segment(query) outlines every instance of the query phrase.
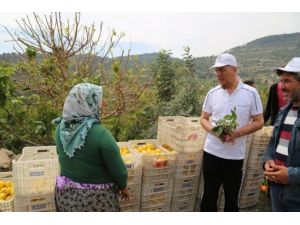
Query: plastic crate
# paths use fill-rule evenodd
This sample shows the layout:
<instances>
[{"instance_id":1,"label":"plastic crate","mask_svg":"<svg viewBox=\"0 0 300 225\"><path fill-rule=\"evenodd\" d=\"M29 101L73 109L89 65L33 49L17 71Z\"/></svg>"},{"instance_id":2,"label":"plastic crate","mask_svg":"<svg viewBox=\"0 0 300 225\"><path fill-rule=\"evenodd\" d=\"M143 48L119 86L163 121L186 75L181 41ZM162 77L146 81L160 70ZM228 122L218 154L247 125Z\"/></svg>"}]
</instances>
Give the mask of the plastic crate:
<instances>
[{"instance_id":1,"label":"plastic crate","mask_svg":"<svg viewBox=\"0 0 300 225\"><path fill-rule=\"evenodd\" d=\"M187 120L186 122L169 128L173 131L170 132L171 135L171 139L170 146L174 148L176 151L181 152L193 152L202 151L207 134L207 133L200 125L199 123L195 123L188 121Z\"/></svg>"},{"instance_id":2,"label":"plastic crate","mask_svg":"<svg viewBox=\"0 0 300 225\"><path fill-rule=\"evenodd\" d=\"M174 178L174 174L175 174L174 168L156 169L146 169L144 168L143 172L143 176L142 179L143 183L148 182L154 182L161 181L170 180Z\"/></svg>"},{"instance_id":3,"label":"plastic crate","mask_svg":"<svg viewBox=\"0 0 300 225\"><path fill-rule=\"evenodd\" d=\"M176 202L189 201L193 201L191 200L196 199L197 192L195 190L189 189L191 190L182 190L177 192L175 196L173 194L172 201L172 202Z\"/></svg>"},{"instance_id":4,"label":"plastic crate","mask_svg":"<svg viewBox=\"0 0 300 225\"><path fill-rule=\"evenodd\" d=\"M147 206L147 207L160 205L168 203L172 202L171 201L173 185L173 180L167 180L166 181L150 182L142 183L141 207L143 207Z\"/></svg>"},{"instance_id":5,"label":"plastic crate","mask_svg":"<svg viewBox=\"0 0 300 225\"><path fill-rule=\"evenodd\" d=\"M250 155L252 156L248 158L247 164L247 168L250 169L258 169L262 167L263 157L264 153L262 152L255 155Z\"/></svg>"},{"instance_id":6,"label":"plastic crate","mask_svg":"<svg viewBox=\"0 0 300 225\"><path fill-rule=\"evenodd\" d=\"M256 201L257 203L259 196L259 187L255 188L242 188L240 192L239 201L240 205L242 202L242 206L246 205L245 201L246 202L254 202Z\"/></svg>"},{"instance_id":7,"label":"plastic crate","mask_svg":"<svg viewBox=\"0 0 300 225\"><path fill-rule=\"evenodd\" d=\"M172 200L171 207L171 212L193 212L194 210L196 199L197 198L193 199L192 199L179 202L173 202Z\"/></svg>"},{"instance_id":8,"label":"plastic crate","mask_svg":"<svg viewBox=\"0 0 300 225\"><path fill-rule=\"evenodd\" d=\"M201 203L202 199L203 198L196 198L194 210L194 212L200 212L201 211L200 208Z\"/></svg>"},{"instance_id":9,"label":"plastic crate","mask_svg":"<svg viewBox=\"0 0 300 225\"><path fill-rule=\"evenodd\" d=\"M39 146L35 147L24 147L21 157L17 161L13 160L13 177L15 189L15 194L18 196L27 197L34 194L50 194L54 193L56 178L59 174L59 164L55 146Z\"/></svg>"},{"instance_id":10,"label":"plastic crate","mask_svg":"<svg viewBox=\"0 0 300 225\"><path fill-rule=\"evenodd\" d=\"M176 126L176 124L180 123L185 122L185 118L182 116L160 116L158 119L158 124L157 139L159 144L168 144L171 142L170 129L169 127L172 126Z\"/></svg>"},{"instance_id":11,"label":"plastic crate","mask_svg":"<svg viewBox=\"0 0 300 225\"><path fill-rule=\"evenodd\" d=\"M205 130L201 127L199 122L199 118L195 117L187 118L189 117L159 117L158 128L158 141L161 145L166 144L174 149L179 152L195 152L199 151L203 149L205 139L207 134Z\"/></svg>"},{"instance_id":12,"label":"plastic crate","mask_svg":"<svg viewBox=\"0 0 300 225\"><path fill-rule=\"evenodd\" d=\"M138 202L140 202L141 194L141 183L136 183L138 184L129 184L127 187L129 194L129 200L125 200L119 198L119 203L121 206L124 205L134 204Z\"/></svg>"},{"instance_id":13,"label":"plastic crate","mask_svg":"<svg viewBox=\"0 0 300 225\"><path fill-rule=\"evenodd\" d=\"M191 165L201 165L202 163L203 155L203 151L199 151L201 152L185 153L179 153L177 154L176 167L180 166Z\"/></svg>"},{"instance_id":14,"label":"plastic crate","mask_svg":"<svg viewBox=\"0 0 300 225\"><path fill-rule=\"evenodd\" d=\"M22 157L22 160L36 160L47 159L51 159L57 157L57 152L55 144L54 146L35 146L25 147L23 148L21 158L20 156L19 161Z\"/></svg>"},{"instance_id":15,"label":"plastic crate","mask_svg":"<svg viewBox=\"0 0 300 225\"><path fill-rule=\"evenodd\" d=\"M129 143L127 142L117 142L117 144L119 148L123 147L127 147L128 150L130 154L125 155L121 155L127 169L128 175L127 183L131 184L134 183L140 183L142 178L142 154L135 152L137 151L132 150Z\"/></svg>"},{"instance_id":16,"label":"plastic crate","mask_svg":"<svg viewBox=\"0 0 300 225\"><path fill-rule=\"evenodd\" d=\"M43 194L39 195L32 195L24 197L16 196L15 197L14 201L15 207L15 211L18 212L49 212L56 211L55 203L54 198L54 194Z\"/></svg>"},{"instance_id":17,"label":"plastic crate","mask_svg":"<svg viewBox=\"0 0 300 225\"><path fill-rule=\"evenodd\" d=\"M251 150L249 154L251 155L252 154L257 154L262 152L263 153L267 148L269 142L261 143L263 142L252 142L251 146Z\"/></svg>"},{"instance_id":18,"label":"plastic crate","mask_svg":"<svg viewBox=\"0 0 300 225\"><path fill-rule=\"evenodd\" d=\"M192 192L197 192L198 185L199 181L199 177L197 175L196 177L188 178L183 178L175 179L174 182L173 192L173 196L177 196L176 195L179 191L186 190L192 190Z\"/></svg>"},{"instance_id":19,"label":"plastic crate","mask_svg":"<svg viewBox=\"0 0 300 225\"><path fill-rule=\"evenodd\" d=\"M184 117L184 119L188 122L193 123L197 125L201 126L200 123L200 117Z\"/></svg>"},{"instance_id":20,"label":"plastic crate","mask_svg":"<svg viewBox=\"0 0 300 225\"><path fill-rule=\"evenodd\" d=\"M173 180L166 180L164 181L146 182L145 181L142 185L142 195L147 195L159 193L166 192L172 192L173 184Z\"/></svg>"},{"instance_id":21,"label":"plastic crate","mask_svg":"<svg viewBox=\"0 0 300 225\"><path fill-rule=\"evenodd\" d=\"M241 209L249 207L254 206L258 203L258 199L256 200L240 200L239 204L239 208Z\"/></svg>"},{"instance_id":22,"label":"plastic crate","mask_svg":"<svg viewBox=\"0 0 300 225\"><path fill-rule=\"evenodd\" d=\"M180 166L176 167L175 174L175 179L180 178L186 178L190 177L199 176L200 174L201 166L203 165L197 164L195 165L188 165Z\"/></svg>"},{"instance_id":23,"label":"plastic crate","mask_svg":"<svg viewBox=\"0 0 300 225\"><path fill-rule=\"evenodd\" d=\"M245 158L247 158L250 152L251 147L253 139L253 134L249 134L251 135L247 135L246 144L246 149Z\"/></svg>"},{"instance_id":24,"label":"plastic crate","mask_svg":"<svg viewBox=\"0 0 300 225\"><path fill-rule=\"evenodd\" d=\"M255 188L245 188L241 189L239 199L239 206L240 208L244 208L256 205L258 201L259 195L259 187Z\"/></svg>"},{"instance_id":25,"label":"plastic crate","mask_svg":"<svg viewBox=\"0 0 300 225\"><path fill-rule=\"evenodd\" d=\"M122 213L123 212L139 212L140 210L140 201L135 201L132 203L128 204L120 205Z\"/></svg>"},{"instance_id":26,"label":"plastic crate","mask_svg":"<svg viewBox=\"0 0 300 225\"><path fill-rule=\"evenodd\" d=\"M244 182L248 180L253 180L255 179L260 180L264 177L263 176L264 171L261 169L247 169L245 174L244 181Z\"/></svg>"},{"instance_id":27,"label":"plastic crate","mask_svg":"<svg viewBox=\"0 0 300 225\"><path fill-rule=\"evenodd\" d=\"M171 202L171 196L172 192L168 193L167 192L163 192L163 193L152 194L148 195L142 195L141 200L141 207L150 207L159 206L172 203Z\"/></svg>"},{"instance_id":28,"label":"plastic crate","mask_svg":"<svg viewBox=\"0 0 300 225\"><path fill-rule=\"evenodd\" d=\"M14 210L14 196L9 200L0 200L0 212L13 212ZM3 181L13 181L13 173L11 172L0 172L0 180Z\"/></svg>"},{"instance_id":29,"label":"plastic crate","mask_svg":"<svg viewBox=\"0 0 300 225\"><path fill-rule=\"evenodd\" d=\"M250 179L246 180L243 182L242 189L257 188L259 189L261 183L261 179Z\"/></svg>"},{"instance_id":30,"label":"plastic crate","mask_svg":"<svg viewBox=\"0 0 300 225\"><path fill-rule=\"evenodd\" d=\"M204 184L203 171L201 170L199 178L199 181L197 191L197 198L202 199L203 194L204 190Z\"/></svg>"},{"instance_id":31,"label":"plastic crate","mask_svg":"<svg viewBox=\"0 0 300 225\"><path fill-rule=\"evenodd\" d=\"M144 140L133 140L129 141L130 146L137 152L136 148L140 146L144 145L148 143L154 145L156 149L157 148L160 149L161 153L157 154L142 154L143 156L143 168L152 169L170 168L174 168L175 167L176 159L176 153L175 151L171 152L168 151L158 144L157 140L155 139L148 139Z\"/></svg>"},{"instance_id":32,"label":"plastic crate","mask_svg":"<svg viewBox=\"0 0 300 225\"><path fill-rule=\"evenodd\" d=\"M253 137L252 144L257 144L257 143L266 145L268 144L270 139L272 135L273 129L275 127L271 126L264 126L263 128L257 131L253 134Z\"/></svg>"},{"instance_id":33,"label":"plastic crate","mask_svg":"<svg viewBox=\"0 0 300 225\"><path fill-rule=\"evenodd\" d=\"M168 204L164 204L159 206L147 206L141 207L141 210L139 211L144 212L170 212L170 203L166 203Z\"/></svg>"}]
</instances>

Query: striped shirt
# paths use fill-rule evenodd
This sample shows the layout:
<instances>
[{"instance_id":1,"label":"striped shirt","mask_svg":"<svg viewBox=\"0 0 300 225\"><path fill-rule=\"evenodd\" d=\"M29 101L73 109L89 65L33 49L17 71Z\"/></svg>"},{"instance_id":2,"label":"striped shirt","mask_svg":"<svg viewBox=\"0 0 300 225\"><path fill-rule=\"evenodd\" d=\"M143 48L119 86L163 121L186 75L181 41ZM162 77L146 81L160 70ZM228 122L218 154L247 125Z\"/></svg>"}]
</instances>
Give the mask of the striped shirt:
<instances>
[{"instance_id":1,"label":"striped shirt","mask_svg":"<svg viewBox=\"0 0 300 225\"><path fill-rule=\"evenodd\" d=\"M291 138L291 132L293 128L295 122L297 118L298 109L293 107L293 108L290 109L284 121L284 123L282 129L280 133L280 137L279 142L276 149L275 156L275 164L277 165L281 165L286 166L286 162L288 155L288 148L289 142Z\"/></svg>"}]
</instances>

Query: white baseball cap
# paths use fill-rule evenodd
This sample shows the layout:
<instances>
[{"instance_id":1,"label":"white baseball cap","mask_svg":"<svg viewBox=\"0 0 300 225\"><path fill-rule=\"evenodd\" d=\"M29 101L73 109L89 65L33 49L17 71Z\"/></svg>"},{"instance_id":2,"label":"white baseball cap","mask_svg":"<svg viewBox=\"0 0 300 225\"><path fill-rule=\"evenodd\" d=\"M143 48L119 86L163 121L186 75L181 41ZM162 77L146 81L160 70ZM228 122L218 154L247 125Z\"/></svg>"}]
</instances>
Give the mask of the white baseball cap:
<instances>
[{"instance_id":1,"label":"white baseball cap","mask_svg":"<svg viewBox=\"0 0 300 225\"><path fill-rule=\"evenodd\" d=\"M223 67L228 65L231 66L237 67L237 63L236 58L232 55L228 53L222 53L224 54L220 54L216 59L215 64L211 67L209 68Z\"/></svg>"},{"instance_id":2,"label":"white baseball cap","mask_svg":"<svg viewBox=\"0 0 300 225\"><path fill-rule=\"evenodd\" d=\"M277 68L276 70L277 74L281 71L288 72L299 73L300 71L300 57L295 57L290 61L289 61L287 65L283 67Z\"/></svg>"}]
</instances>

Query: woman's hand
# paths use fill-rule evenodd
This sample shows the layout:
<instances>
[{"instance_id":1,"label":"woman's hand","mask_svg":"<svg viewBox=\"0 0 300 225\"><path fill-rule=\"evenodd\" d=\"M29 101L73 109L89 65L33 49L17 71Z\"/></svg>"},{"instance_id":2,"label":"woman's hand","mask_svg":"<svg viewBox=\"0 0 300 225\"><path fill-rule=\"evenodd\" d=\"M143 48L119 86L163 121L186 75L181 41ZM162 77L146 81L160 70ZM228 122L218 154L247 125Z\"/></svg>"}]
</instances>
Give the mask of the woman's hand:
<instances>
[{"instance_id":1,"label":"woman's hand","mask_svg":"<svg viewBox=\"0 0 300 225\"><path fill-rule=\"evenodd\" d=\"M123 188L125 189L118 189L117 191L118 195L122 196L121 197L121 199L129 200L130 199L129 192L127 188Z\"/></svg>"}]
</instances>

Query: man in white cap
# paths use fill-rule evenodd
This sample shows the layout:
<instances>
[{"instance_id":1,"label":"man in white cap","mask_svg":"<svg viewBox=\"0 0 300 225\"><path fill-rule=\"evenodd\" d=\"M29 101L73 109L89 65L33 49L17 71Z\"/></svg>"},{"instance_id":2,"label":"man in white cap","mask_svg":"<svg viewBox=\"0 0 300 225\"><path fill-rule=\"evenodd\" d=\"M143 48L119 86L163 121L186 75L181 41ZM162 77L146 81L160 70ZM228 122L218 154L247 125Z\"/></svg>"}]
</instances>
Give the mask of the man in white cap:
<instances>
[{"instance_id":1,"label":"man in white cap","mask_svg":"<svg viewBox=\"0 0 300 225\"><path fill-rule=\"evenodd\" d=\"M273 134L264 156L264 166L265 174L270 182L270 192L273 211L286 212L290 211L299 212L300 210L300 57L295 57L284 67L278 68L277 67L276 72L280 78L280 80L284 97L289 104L280 110L275 120Z\"/></svg>"},{"instance_id":2,"label":"man in white cap","mask_svg":"<svg viewBox=\"0 0 300 225\"><path fill-rule=\"evenodd\" d=\"M203 165L204 185L204 192L201 204L201 211L217 211L217 202L220 186L223 185L225 196L225 206L224 211L238 211L238 196L242 178L242 173L243 161L245 156L247 135L261 129L264 123L262 114L263 110L261 100L256 89L248 85L242 83L237 73L237 61L233 55L226 53L218 56L214 64L211 68L215 69L216 76L220 85L210 90L206 96L203 106L200 122L203 127L208 133L204 147ZM230 114L235 107L236 111L238 125L237 129L226 135L220 138L215 135L212 130L218 120L223 119L224 116Z\"/></svg>"}]
</instances>

